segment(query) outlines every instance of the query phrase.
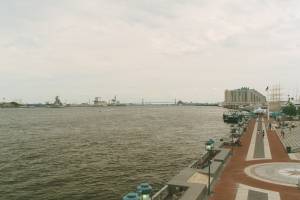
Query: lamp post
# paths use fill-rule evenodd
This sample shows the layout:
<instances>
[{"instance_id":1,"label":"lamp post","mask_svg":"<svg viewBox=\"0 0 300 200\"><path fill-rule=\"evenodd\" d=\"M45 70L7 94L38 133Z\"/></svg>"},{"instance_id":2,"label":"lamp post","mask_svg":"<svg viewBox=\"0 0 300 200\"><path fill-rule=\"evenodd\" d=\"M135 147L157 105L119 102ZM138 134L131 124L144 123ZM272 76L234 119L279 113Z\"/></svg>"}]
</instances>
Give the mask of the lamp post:
<instances>
[{"instance_id":1,"label":"lamp post","mask_svg":"<svg viewBox=\"0 0 300 200\"><path fill-rule=\"evenodd\" d=\"M210 195L210 174L211 158L211 152L213 151L214 145L214 141L212 139L208 139L210 140L206 142L206 149L208 152L208 195Z\"/></svg>"},{"instance_id":2,"label":"lamp post","mask_svg":"<svg viewBox=\"0 0 300 200\"><path fill-rule=\"evenodd\" d=\"M137 193L139 194L140 198L140 200L151 200L151 196L150 195L152 191L152 186L151 188L150 184L146 183L141 183L137 188Z\"/></svg>"},{"instance_id":3,"label":"lamp post","mask_svg":"<svg viewBox=\"0 0 300 200\"><path fill-rule=\"evenodd\" d=\"M233 147L234 143L233 138L233 133L231 136L231 155L233 155Z\"/></svg>"},{"instance_id":4,"label":"lamp post","mask_svg":"<svg viewBox=\"0 0 300 200\"><path fill-rule=\"evenodd\" d=\"M266 90L266 94L267 98L266 96L267 106L267 119L269 123L270 118L269 114L270 116L270 97L269 90L269 86L267 86Z\"/></svg>"}]
</instances>

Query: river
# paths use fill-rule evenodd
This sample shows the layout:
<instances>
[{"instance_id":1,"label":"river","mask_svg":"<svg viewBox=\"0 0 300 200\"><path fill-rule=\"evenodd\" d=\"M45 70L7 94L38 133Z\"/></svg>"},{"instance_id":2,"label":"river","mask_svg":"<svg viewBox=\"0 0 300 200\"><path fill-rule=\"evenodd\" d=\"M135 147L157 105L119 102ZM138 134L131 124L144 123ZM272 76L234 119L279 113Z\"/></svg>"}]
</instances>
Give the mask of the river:
<instances>
[{"instance_id":1,"label":"river","mask_svg":"<svg viewBox=\"0 0 300 200\"><path fill-rule=\"evenodd\" d=\"M223 108L217 107L183 106L147 106L139 107L130 106L126 107L78 108L38 108L0 109L0 193L1 199L9 200L13 199L28 200L120 200L123 195L130 191L134 191L137 185L142 182L149 182L153 187L155 191L159 190L166 182L200 155L204 150L203 142L211 138L218 139L229 134L229 126L223 123L222 118Z\"/></svg>"}]
</instances>

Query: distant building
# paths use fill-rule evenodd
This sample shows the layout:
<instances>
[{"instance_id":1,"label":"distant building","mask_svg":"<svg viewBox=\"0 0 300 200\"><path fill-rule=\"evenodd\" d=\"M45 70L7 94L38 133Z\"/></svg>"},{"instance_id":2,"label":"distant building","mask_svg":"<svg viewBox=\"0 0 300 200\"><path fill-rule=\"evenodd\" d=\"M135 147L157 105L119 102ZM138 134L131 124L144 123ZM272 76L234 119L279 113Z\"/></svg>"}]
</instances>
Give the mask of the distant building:
<instances>
[{"instance_id":1,"label":"distant building","mask_svg":"<svg viewBox=\"0 0 300 200\"><path fill-rule=\"evenodd\" d=\"M280 112L283 106L284 107L287 103L287 101L284 101L282 98L281 88L280 85L274 85L270 87L269 92L269 111L272 112Z\"/></svg>"},{"instance_id":2,"label":"distant building","mask_svg":"<svg viewBox=\"0 0 300 200\"><path fill-rule=\"evenodd\" d=\"M239 107L242 106L258 106L256 105L262 106L266 104L266 98L265 96L254 89L250 89L246 87L241 87L243 88L232 90L225 90L225 96L224 107L233 108Z\"/></svg>"},{"instance_id":3,"label":"distant building","mask_svg":"<svg viewBox=\"0 0 300 200\"><path fill-rule=\"evenodd\" d=\"M109 101L108 105L112 106L116 105L120 105L120 101L117 100L117 96L113 96L115 97Z\"/></svg>"},{"instance_id":4,"label":"distant building","mask_svg":"<svg viewBox=\"0 0 300 200\"><path fill-rule=\"evenodd\" d=\"M94 106L107 106L107 102L106 101L102 101L100 97L95 97L94 104Z\"/></svg>"}]
</instances>

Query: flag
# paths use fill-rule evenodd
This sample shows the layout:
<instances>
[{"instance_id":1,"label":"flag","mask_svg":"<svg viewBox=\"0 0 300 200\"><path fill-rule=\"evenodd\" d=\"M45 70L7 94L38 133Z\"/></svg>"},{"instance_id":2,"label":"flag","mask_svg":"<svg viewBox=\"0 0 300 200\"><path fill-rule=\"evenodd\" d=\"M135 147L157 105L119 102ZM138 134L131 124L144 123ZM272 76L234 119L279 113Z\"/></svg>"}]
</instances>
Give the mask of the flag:
<instances>
[{"instance_id":1,"label":"flag","mask_svg":"<svg viewBox=\"0 0 300 200\"><path fill-rule=\"evenodd\" d=\"M270 90L269 89L268 85L267 88L264 90L266 91Z\"/></svg>"}]
</instances>

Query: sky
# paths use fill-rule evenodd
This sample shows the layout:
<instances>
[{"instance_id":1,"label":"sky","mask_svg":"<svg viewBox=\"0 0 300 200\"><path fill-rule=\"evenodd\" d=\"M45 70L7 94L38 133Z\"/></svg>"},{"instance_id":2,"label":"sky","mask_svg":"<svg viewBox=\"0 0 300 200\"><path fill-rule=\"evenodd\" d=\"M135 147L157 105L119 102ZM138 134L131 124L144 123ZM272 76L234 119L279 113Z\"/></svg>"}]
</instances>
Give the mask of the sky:
<instances>
[{"instance_id":1,"label":"sky","mask_svg":"<svg viewBox=\"0 0 300 200\"><path fill-rule=\"evenodd\" d=\"M0 0L0 100L22 100L22 102L40 102L53 101L55 96L59 95L63 102L72 103L87 102L97 96L107 101L116 95L121 102L140 102L143 97L147 101L168 101L179 100L198 102L223 102L225 89L235 89L243 86L254 88L263 93L266 87L280 83L284 96L300 94L300 0L294 0L181 0L42 0Z\"/></svg>"}]
</instances>

